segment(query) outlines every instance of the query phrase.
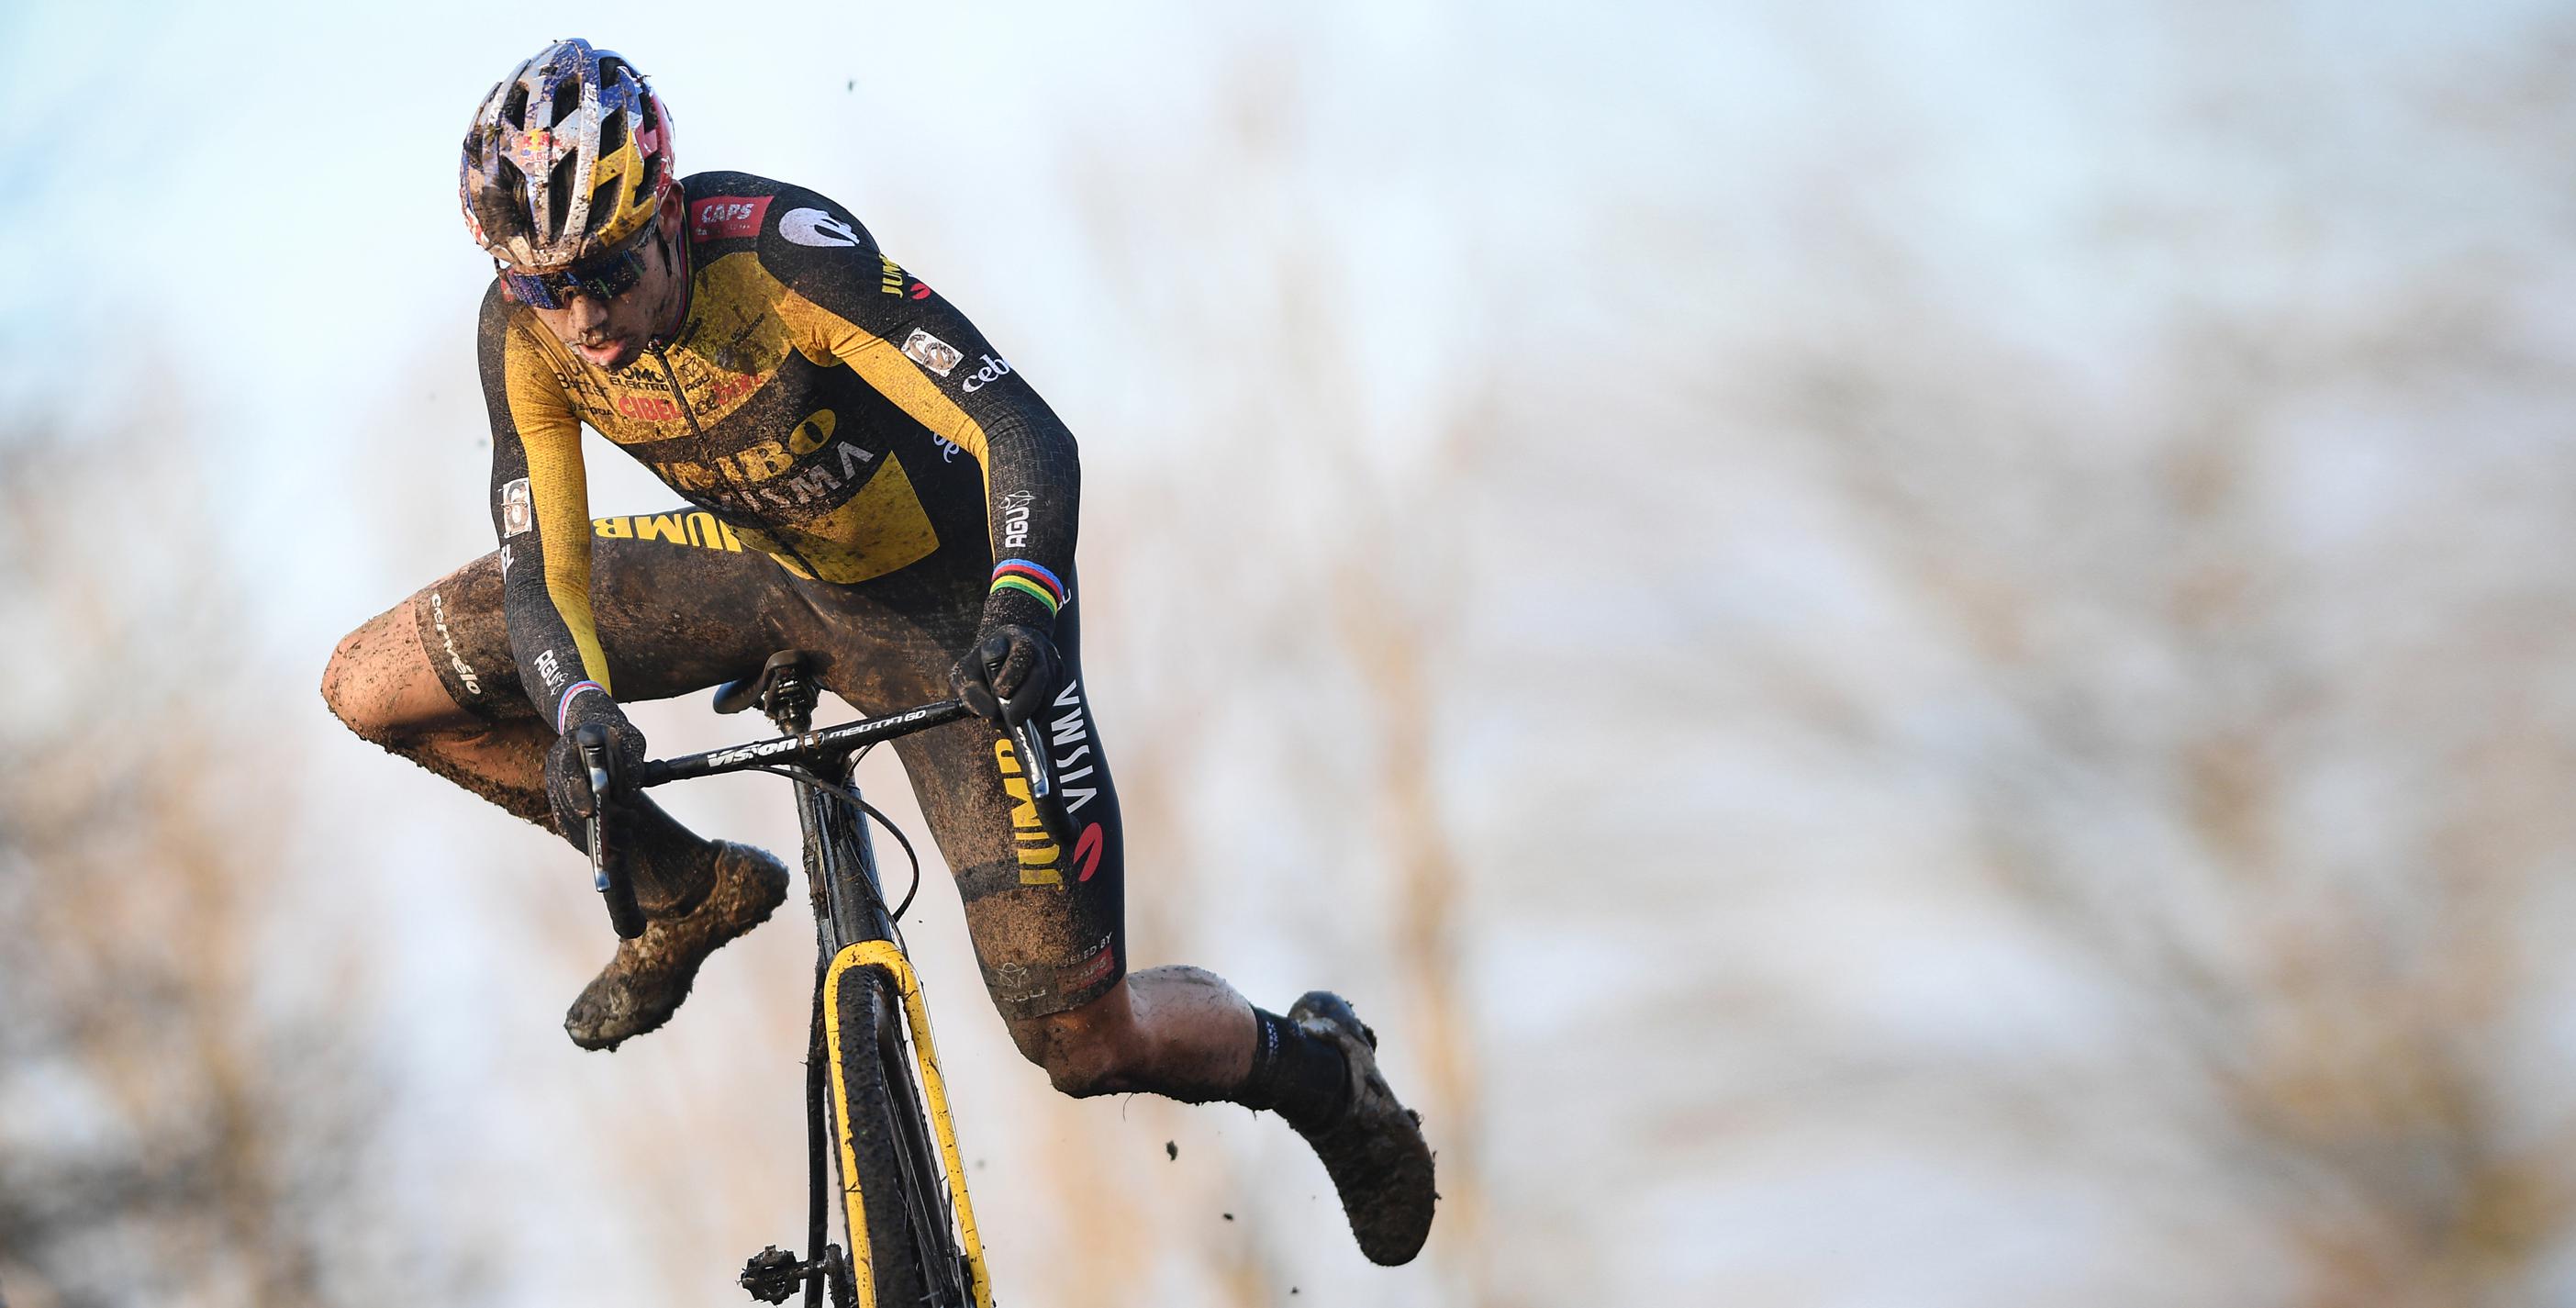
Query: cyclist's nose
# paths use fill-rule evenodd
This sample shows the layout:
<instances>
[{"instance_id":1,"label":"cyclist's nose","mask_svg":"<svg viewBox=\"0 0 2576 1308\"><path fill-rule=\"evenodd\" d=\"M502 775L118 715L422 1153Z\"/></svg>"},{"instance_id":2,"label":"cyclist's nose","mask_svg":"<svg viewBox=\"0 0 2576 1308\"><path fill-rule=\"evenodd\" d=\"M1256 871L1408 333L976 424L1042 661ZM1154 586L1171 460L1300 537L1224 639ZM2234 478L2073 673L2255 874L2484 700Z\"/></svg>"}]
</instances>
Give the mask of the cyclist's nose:
<instances>
[{"instance_id":1,"label":"cyclist's nose","mask_svg":"<svg viewBox=\"0 0 2576 1308\"><path fill-rule=\"evenodd\" d=\"M572 326L579 332L586 333L596 327L604 325L608 315L608 305L606 301L596 296L585 294L573 294L567 306Z\"/></svg>"}]
</instances>

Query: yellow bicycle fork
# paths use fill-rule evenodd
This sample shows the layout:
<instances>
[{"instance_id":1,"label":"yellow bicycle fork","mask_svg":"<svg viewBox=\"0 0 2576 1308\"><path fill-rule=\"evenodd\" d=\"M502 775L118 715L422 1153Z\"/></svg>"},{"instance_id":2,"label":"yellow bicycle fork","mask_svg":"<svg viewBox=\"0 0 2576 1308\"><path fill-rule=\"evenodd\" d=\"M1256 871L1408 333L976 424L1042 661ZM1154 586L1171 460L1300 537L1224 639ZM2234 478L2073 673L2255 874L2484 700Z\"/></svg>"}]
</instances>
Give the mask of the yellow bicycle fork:
<instances>
[{"instance_id":1,"label":"yellow bicycle fork","mask_svg":"<svg viewBox=\"0 0 2576 1308\"><path fill-rule=\"evenodd\" d=\"M874 967L884 970L897 984L920 1072L925 1101L954 1206L976 1308L991 1308L990 1283L967 1189L949 1106L918 981L909 961L890 940L869 940L845 946L832 961L825 980L825 1018L831 1081L852 1273L862 1308L876 1305L871 1252L856 1163L845 1080L838 998L842 976L853 968Z\"/></svg>"}]
</instances>

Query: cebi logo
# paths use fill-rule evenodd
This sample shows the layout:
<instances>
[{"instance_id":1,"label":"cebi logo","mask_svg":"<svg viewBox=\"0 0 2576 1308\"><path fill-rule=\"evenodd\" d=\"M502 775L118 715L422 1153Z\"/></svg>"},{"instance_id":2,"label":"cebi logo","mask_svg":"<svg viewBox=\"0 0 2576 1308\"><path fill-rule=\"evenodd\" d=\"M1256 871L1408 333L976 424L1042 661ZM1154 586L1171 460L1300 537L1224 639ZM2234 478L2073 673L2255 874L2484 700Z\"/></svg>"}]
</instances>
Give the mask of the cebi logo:
<instances>
[{"instance_id":1,"label":"cebi logo","mask_svg":"<svg viewBox=\"0 0 2576 1308\"><path fill-rule=\"evenodd\" d=\"M798 208L789 211L781 220L780 233L791 242L812 247L855 247L862 243L859 233L847 224L820 209Z\"/></svg>"},{"instance_id":2,"label":"cebi logo","mask_svg":"<svg viewBox=\"0 0 2576 1308\"><path fill-rule=\"evenodd\" d=\"M963 386L965 392L971 393L1013 371L1008 363L988 354L982 354L983 366L968 376Z\"/></svg>"}]
</instances>

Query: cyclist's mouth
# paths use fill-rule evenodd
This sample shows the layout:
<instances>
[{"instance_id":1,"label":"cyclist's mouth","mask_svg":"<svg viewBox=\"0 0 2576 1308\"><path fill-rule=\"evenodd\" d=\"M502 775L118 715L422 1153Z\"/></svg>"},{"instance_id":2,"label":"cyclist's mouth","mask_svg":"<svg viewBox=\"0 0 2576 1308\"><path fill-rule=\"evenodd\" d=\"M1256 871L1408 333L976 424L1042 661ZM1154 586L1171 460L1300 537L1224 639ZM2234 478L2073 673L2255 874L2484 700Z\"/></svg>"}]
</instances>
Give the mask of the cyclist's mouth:
<instances>
[{"instance_id":1,"label":"cyclist's mouth","mask_svg":"<svg viewBox=\"0 0 2576 1308\"><path fill-rule=\"evenodd\" d=\"M632 349L632 342L616 338L601 341L576 343L575 348L588 361L603 367L612 366Z\"/></svg>"}]
</instances>

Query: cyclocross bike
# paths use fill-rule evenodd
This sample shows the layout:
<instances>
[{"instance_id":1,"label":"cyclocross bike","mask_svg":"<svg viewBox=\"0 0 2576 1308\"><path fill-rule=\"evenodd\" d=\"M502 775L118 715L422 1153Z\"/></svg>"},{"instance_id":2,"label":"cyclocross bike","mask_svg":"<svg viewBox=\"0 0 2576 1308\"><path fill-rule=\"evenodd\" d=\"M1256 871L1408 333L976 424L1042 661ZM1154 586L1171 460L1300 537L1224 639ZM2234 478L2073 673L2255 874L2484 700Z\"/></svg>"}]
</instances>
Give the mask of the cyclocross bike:
<instances>
[{"instance_id":1,"label":"cyclocross bike","mask_svg":"<svg viewBox=\"0 0 2576 1308\"><path fill-rule=\"evenodd\" d=\"M950 699L874 719L814 730L816 655L792 650L773 654L758 675L717 689L714 707L724 714L758 706L784 736L642 766L625 776L597 726L576 732L597 797L589 834L595 880L620 937L633 938L645 927L613 838L615 798L645 787L739 771L769 771L795 780L806 877L819 939L806 1080L809 1200L806 1258L771 1246L749 1260L737 1282L763 1303L781 1304L803 1289L806 1308L819 1308L827 1290L836 1308L991 1308L991 1289L919 981L905 951L898 923L919 887L920 864L908 838L856 791L857 758L873 745L968 716L963 704ZM1069 824L1053 791L1048 757L1033 723L1013 729L1018 759L1042 822L1069 849ZM888 908L866 825L873 817L911 858L913 879L902 900ZM845 1247L829 1242L831 1173L838 1176Z\"/></svg>"}]
</instances>

